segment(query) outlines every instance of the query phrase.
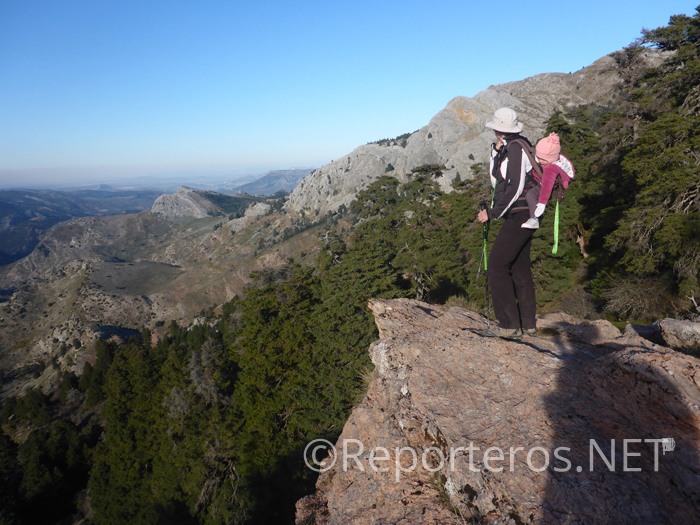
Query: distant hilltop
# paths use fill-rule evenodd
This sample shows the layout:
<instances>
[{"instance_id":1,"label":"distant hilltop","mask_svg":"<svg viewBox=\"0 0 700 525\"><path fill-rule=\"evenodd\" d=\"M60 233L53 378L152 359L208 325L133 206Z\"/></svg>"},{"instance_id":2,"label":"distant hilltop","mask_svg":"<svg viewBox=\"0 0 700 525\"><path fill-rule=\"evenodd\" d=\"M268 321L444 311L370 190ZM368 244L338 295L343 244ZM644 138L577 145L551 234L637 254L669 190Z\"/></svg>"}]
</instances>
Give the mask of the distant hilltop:
<instances>
[{"instance_id":1,"label":"distant hilltop","mask_svg":"<svg viewBox=\"0 0 700 525\"><path fill-rule=\"evenodd\" d=\"M169 217L175 217L188 216L198 218L210 217L210 213L214 213L219 210L210 200L203 196L205 192L182 186L180 186L175 194L165 194L157 198L153 205L151 210L153 214Z\"/></svg>"},{"instance_id":2,"label":"distant hilltop","mask_svg":"<svg viewBox=\"0 0 700 525\"><path fill-rule=\"evenodd\" d=\"M235 195L229 195L211 191L195 189L180 185L176 193L162 195L156 199L151 209L152 213L161 217L170 218L186 217L201 218L229 215L236 217L241 217L251 205L263 202L266 198L253 196L243 193Z\"/></svg>"},{"instance_id":3,"label":"distant hilltop","mask_svg":"<svg viewBox=\"0 0 700 525\"><path fill-rule=\"evenodd\" d=\"M233 188L232 192L244 192L253 195L271 195L280 191L291 192L308 175L314 170L312 169L291 169L289 170L277 170L269 171L264 175L255 181Z\"/></svg>"}]
</instances>

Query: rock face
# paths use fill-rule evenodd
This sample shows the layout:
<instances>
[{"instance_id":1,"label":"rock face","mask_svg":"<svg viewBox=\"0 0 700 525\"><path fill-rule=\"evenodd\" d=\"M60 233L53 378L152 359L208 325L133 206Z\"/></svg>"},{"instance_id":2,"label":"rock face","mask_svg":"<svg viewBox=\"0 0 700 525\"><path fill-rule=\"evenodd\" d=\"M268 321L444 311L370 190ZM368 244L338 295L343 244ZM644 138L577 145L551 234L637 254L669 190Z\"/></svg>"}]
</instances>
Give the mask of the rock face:
<instances>
[{"instance_id":1,"label":"rock face","mask_svg":"<svg viewBox=\"0 0 700 525\"><path fill-rule=\"evenodd\" d=\"M667 318L655 322L648 326L628 324L625 329L625 333L630 333L637 334L651 341L677 350L688 351L696 351L700 350L700 323L686 320L680 320Z\"/></svg>"},{"instance_id":2,"label":"rock face","mask_svg":"<svg viewBox=\"0 0 700 525\"><path fill-rule=\"evenodd\" d=\"M217 211L217 208L208 200L200 195L198 191L184 186L180 186L175 194L166 194L157 198L151 209L152 213L168 218L185 217L203 218L207 217L213 212Z\"/></svg>"},{"instance_id":3,"label":"rock face","mask_svg":"<svg viewBox=\"0 0 700 525\"><path fill-rule=\"evenodd\" d=\"M493 132L483 126L493 118L493 111L506 105L515 109L525 126L523 134L533 141L543 136L546 122L553 111L590 103L607 105L612 102L623 82L620 67L612 55L608 55L574 74L556 73L541 74L521 81L492 86L471 98L459 96L450 101L445 108L431 119L430 123L403 140L389 141L361 146L349 154L311 173L291 193L286 208L292 212L312 215L332 212L354 200L356 194L382 175L391 175L404 182L408 173L417 167L430 164L444 165L443 175L436 180L444 191L450 191L452 182L458 175L462 180L472 178L471 165L487 161ZM639 67L655 66L664 59L664 54L648 49L640 58Z\"/></svg>"},{"instance_id":4,"label":"rock face","mask_svg":"<svg viewBox=\"0 0 700 525\"><path fill-rule=\"evenodd\" d=\"M286 208L297 213L319 212L320 215L336 210L343 205L348 206L354 199L356 194L382 175L394 176L405 183L409 173L417 167L431 164L444 165L443 175L437 180L443 190L450 191L452 182L458 174L463 179L471 177L471 165L486 160L493 135L492 131L484 128L484 124L490 120L494 110L475 99L456 97L448 103L447 107L432 118L430 123L405 139L361 146L348 155L314 171L299 184L290 195Z\"/></svg>"},{"instance_id":5,"label":"rock face","mask_svg":"<svg viewBox=\"0 0 700 525\"><path fill-rule=\"evenodd\" d=\"M696 523L700 512L700 360L654 344L636 335L623 335L606 321L583 322L561 314L538 320L540 335L513 342L479 336L485 318L463 309L440 307L403 299L370 302L381 336L369 349L376 368L365 399L354 410L335 446L337 452L322 463L316 493L297 503L297 520L328 524L462 524L475 519L485 523L516 524Z\"/></svg>"},{"instance_id":6,"label":"rock face","mask_svg":"<svg viewBox=\"0 0 700 525\"><path fill-rule=\"evenodd\" d=\"M675 349L684 350L696 349L700 348L700 323L673 319L663 319L655 323L659 328L661 336L666 344L670 347Z\"/></svg>"},{"instance_id":7,"label":"rock face","mask_svg":"<svg viewBox=\"0 0 700 525\"><path fill-rule=\"evenodd\" d=\"M227 224L233 232L238 232L240 231L257 219L266 215L270 212L272 208L269 204L263 203L257 203L247 208L243 217L230 220Z\"/></svg>"}]
</instances>

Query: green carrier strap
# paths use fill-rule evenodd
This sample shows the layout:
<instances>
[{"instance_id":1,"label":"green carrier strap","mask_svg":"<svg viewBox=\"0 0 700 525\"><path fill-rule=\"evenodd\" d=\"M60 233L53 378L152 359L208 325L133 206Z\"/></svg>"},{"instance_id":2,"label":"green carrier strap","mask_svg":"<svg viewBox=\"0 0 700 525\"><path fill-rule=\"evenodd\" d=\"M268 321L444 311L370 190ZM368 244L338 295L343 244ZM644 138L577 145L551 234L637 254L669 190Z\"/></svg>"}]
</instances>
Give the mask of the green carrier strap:
<instances>
[{"instance_id":1,"label":"green carrier strap","mask_svg":"<svg viewBox=\"0 0 700 525\"><path fill-rule=\"evenodd\" d=\"M558 249L558 245L559 235L558 236L559 228L559 202L557 199L555 211L554 228L554 244L552 254L557 254Z\"/></svg>"}]
</instances>

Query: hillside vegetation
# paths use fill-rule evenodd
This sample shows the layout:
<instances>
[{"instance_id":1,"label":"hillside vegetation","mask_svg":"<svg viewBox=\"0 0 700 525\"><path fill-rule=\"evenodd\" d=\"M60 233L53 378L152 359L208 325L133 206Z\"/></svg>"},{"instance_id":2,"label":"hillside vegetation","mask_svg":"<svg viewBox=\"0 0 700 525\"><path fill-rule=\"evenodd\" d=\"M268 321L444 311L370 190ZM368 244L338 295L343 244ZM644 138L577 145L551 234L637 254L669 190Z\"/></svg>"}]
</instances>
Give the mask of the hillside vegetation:
<instances>
[{"instance_id":1,"label":"hillside vegetation","mask_svg":"<svg viewBox=\"0 0 700 525\"><path fill-rule=\"evenodd\" d=\"M246 294L224 305L222 313L188 328L172 324L166 337L152 347L148 330L122 345L98 341L96 362L79 377L64 372L60 390L50 397L37 390L3 402L0 444L0 523L46 523L71 514L77 519L91 509L90 524L203 523L293 523L294 501L311 492L316 478L303 464L304 445L316 438L336 439L354 405L362 397L372 371L366 348L378 335L365 303L370 298L416 297L429 302L458 302L485 313L485 281L476 276L482 249L482 227L475 220L480 202L491 197L485 173L476 165L477 179L457 183L454 193L442 194L435 182L440 166L417 169L406 184L385 176L360 194L352 206L326 218L321 253L312 267L290 261L281 269L256 272ZM532 260L540 308L563 309L581 317L648 320L665 315L690 315L691 303L684 297L700 291L700 215L700 98L699 15L674 16L667 27L644 32L640 41L615 55L629 73L621 102L615 107L583 107L549 118L547 131L560 133L564 154L572 160L578 172L561 208L561 237L557 255L551 254L554 211L549 209L533 241ZM673 57L656 70L639 71L634 65L645 44L676 52ZM494 240L499 224L493 223L489 239Z\"/></svg>"}]
</instances>

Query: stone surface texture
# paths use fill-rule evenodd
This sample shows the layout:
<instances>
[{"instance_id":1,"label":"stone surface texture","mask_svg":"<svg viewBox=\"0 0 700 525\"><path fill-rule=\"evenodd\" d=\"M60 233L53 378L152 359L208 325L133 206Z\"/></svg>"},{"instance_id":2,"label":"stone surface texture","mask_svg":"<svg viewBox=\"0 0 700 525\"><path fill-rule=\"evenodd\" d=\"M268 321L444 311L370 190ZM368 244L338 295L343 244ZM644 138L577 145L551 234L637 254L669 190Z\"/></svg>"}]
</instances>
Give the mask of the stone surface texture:
<instances>
[{"instance_id":1,"label":"stone surface texture","mask_svg":"<svg viewBox=\"0 0 700 525\"><path fill-rule=\"evenodd\" d=\"M697 523L700 512L700 360L654 344L636 335L624 335L607 321L580 321L562 313L538 319L539 335L512 342L480 336L486 324L484 317L461 308L430 305L413 300L369 301L381 336L369 349L375 368L365 399L353 411L324 467L333 467L319 475L316 493L297 502L297 523L342 524L462 524L467 523L524 524ZM356 461L343 455L344 443L349 454L358 453L358 440L364 446ZM412 455L401 447L415 450L418 466L411 471ZM375 466L388 469L378 473L370 466L374 450Z\"/></svg>"},{"instance_id":2,"label":"stone surface texture","mask_svg":"<svg viewBox=\"0 0 700 525\"><path fill-rule=\"evenodd\" d=\"M626 334L637 334L655 343L670 347L676 350L687 351L697 354L700 350L700 322L688 320L682 320L667 318L655 322L649 326L632 324L628 324L623 332Z\"/></svg>"},{"instance_id":3,"label":"stone surface texture","mask_svg":"<svg viewBox=\"0 0 700 525\"><path fill-rule=\"evenodd\" d=\"M655 323L652 326L658 327L661 336L666 345L672 348L680 350L688 350L700 348L700 323L691 321L666 318Z\"/></svg>"}]
</instances>

